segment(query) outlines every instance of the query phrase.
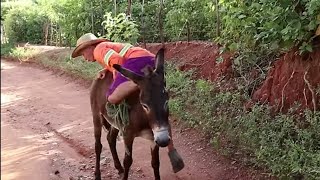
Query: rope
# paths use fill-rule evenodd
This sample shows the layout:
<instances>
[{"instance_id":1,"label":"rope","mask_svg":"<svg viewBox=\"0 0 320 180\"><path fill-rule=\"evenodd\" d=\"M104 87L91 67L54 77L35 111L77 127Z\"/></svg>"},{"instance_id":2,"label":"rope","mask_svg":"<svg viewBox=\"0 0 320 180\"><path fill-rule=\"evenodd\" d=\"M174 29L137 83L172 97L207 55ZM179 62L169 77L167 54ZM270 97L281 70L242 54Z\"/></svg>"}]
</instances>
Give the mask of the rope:
<instances>
[{"instance_id":1,"label":"rope","mask_svg":"<svg viewBox=\"0 0 320 180\"><path fill-rule=\"evenodd\" d=\"M118 105L109 103L106 103L106 105L107 115L113 119L115 123L114 124L119 130L121 135L123 135L123 133L128 125L129 125L129 106L125 101L121 101L123 102L119 104Z\"/></svg>"}]
</instances>

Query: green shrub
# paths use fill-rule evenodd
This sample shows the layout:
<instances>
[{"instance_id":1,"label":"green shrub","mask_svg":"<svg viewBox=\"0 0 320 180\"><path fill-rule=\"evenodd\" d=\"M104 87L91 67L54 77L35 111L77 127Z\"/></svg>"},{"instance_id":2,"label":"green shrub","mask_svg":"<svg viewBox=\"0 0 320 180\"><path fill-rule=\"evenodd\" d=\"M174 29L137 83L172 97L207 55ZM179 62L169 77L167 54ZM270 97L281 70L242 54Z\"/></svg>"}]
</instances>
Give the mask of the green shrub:
<instances>
[{"instance_id":1,"label":"green shrub","mask_svg":"<svg viewBox=\"0 0 320 180\"><path fill-rule=\"evenodd\" d=\"M47 19L46 15L44 15L41 11L41 9L31 6L15 6L9 10L4 21L5 31L10 42L27 42L36 44L40 44L42 42L43 38L43 26Z\"/></svg>"},{"instance_id":2,"label":"green shrub","mask_svg":"<svg viewBox=\"0 0 320 180\"><path fill-rule=\"evenodd\" d=\"M117 42L121 42L136 43L139 36L139 32L137 28L137 26L135 22L130 20L126 17L126 14L122 13L118 14L116 17L112 17L111 13L109 11L104 17L106 20L102 23L104 26L106 30L106 37L111 40Z\"/></svg>"},{"instance_id":3,"label":"green shrub","mask_svg":"<svg viewBox=\"0 0 320 180\"><path fill-rule=\"evenodd\" d=\"M59 69L69 74L71 74L78 77L81 77L87 80L91 80L96 77L97 72L103 68L97 63L91 63L86 61L81 57L76 58L78 59L73 59L69 56L66 56L60 57L54 60L48 58L44 56L38 60L40 63L46 67L55 69Z\"/></svg>"},{"instance_id":4,"label":"green shrub","mask_svg":"<svg viewBox=\"0 0 320 180\"><path fill-rule=\"evenodd\" d=\"M286 50L290 49L296 45L301 46L301 50L308 51L312 50L310 43L314 37L314 33L320 23L320 1L316 0L309 0L294 2L290 0L279 1L275 0L270 0L268 1L262 0L244 1L240 2L237 0L229 0L222 2L222 10L224 14L223 19L224 27L222 32L223 42L234 43L236 49L244 49L257 50L260 48L267 49L271 51ZM306 44L302 46L304 41Z\"/></svg>"},{"instance_id":5,"label":"green shrub","mask_svg":"<svg viewBox=\"0 0 320 180\"><path fill-rule=\"evenodd\" d=\"M18 47L16 47L12 49L11 50L9 54L9 56L17 59L20 61L27 61L36 54L37 54L38 51L36 49L32 48Z\"/></svg>"},{"instance_id":6,"label":"green shrub","mask_svg":"<svg viewBox=\"0 0 320 180\"><path fill-rule=\"evenodd\" d=\"M264 78L263 76L266 74L271 63L277 59L283 52L286 52L294 47L299 47L301 54L311 52L313 48L312 44L315 37L315 32L320 23L320 0L314 0L295 1L287 0L280 1L276 0L256 0L248 1L230 0L220 1L220 10L223 28L220 36L215 40L226 46L228 50L236 52L233 65L238 75L244 78L254 69L258 70L262 76L253 82L248 82L247 89L254 89Z\"/></svg>"},{"instance_id":7,"label":"green shrub","mask_svg":"<svg viewBox=\"0 0 320 180\"><path fill-rule=\"evenodd\" d=\"M267 108L260 106L255 106L251 112L244 113L235 120L235 126L234 131L239 133L239 141L241 141L242 146L245 146L252 152L257 164L262 164L269 168L273 173L283 178L303 177L306 179L315 179L320 177L320 137L319 133L320 125L320 112L312 113L307 110L304 114L304 120L302 120L294 114L280 114L274 117L269 114ZM297 121L303 121L307 124L306 127L299 127Z\"/></svg>"},{"instance_id":8,"label":"green shrub","mask_svg":"<svg viewBox=\"0 0 320 180\"><path fill-rule=\"evenodd\" d=\"M213 9L213 1L209 0L193 1L195 0L176 0L176 1L168 3L167 7L169 11L166 14L164 27L166 32L169 39L173 41L180 40L187 40L187 33L189 28L190 34L190 38L200 40L209 40L216 36L215 26L216 20L215 13Z\"/></svg>"},{"instance_id":9,"label":"green shrub","mask_svg":"<svg viewBox=\"0 0 320 180\"><path fill-rule=\"evenodd\" d=\"M1 44L1 56L6 56L10 55L10 54L12 51L14 47L14 44L12 43L4 43L6 44Z\"/></svg>"}]
</instances>

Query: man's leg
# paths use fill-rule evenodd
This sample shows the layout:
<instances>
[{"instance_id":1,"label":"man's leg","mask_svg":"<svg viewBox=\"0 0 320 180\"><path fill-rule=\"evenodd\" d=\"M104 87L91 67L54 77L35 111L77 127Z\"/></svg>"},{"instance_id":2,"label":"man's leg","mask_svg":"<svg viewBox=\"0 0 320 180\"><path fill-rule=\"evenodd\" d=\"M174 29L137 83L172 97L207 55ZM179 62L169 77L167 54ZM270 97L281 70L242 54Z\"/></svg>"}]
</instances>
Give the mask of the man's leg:
<instances>
[{"instance_id":1,"label":"man's leg","mask_svg":"<svg viewBox=\"0 0 320 180\"><path fill-rule=\"evenodd\" d=\"M129 94L137 90L138 90L138 86L133 82L131 81L127 81L122 83L113 91L113 93L108 96L107 99L111 104L117 104L122 103L120 102L126 98Z\"/></svg>"}]
</instances>

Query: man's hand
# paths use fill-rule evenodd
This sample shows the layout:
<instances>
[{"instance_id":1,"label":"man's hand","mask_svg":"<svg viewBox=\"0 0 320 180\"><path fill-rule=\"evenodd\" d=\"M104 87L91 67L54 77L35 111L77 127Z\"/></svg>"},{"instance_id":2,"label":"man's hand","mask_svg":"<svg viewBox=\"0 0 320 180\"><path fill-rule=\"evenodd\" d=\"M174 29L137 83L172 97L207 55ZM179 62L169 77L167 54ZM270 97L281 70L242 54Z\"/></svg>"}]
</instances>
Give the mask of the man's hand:
<instances>
[{"instance_id":1,"label":"man's hand","mask_svg":"<svg viewBox=\"0 0 320 180\"><path fill-rule=\"evenodd\" d=\"M104 79L105 77L106 72L107 74L107 69L103 69L99 71L97 75L97 79Z\"/></svg>"}]
</instances>

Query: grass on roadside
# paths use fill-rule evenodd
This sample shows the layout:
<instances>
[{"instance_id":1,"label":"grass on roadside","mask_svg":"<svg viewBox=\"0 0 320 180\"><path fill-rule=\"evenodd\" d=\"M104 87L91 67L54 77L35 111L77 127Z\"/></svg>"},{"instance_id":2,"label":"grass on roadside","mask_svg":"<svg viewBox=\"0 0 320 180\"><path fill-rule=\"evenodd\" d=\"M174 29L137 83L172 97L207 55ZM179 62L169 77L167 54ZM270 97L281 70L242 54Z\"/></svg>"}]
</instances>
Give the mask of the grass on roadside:
<instances>
[{"instance_id":1,"label":"grass on roadside","mask_svg":"<svg viewBox=\"0 0 320 180\"><path fill-rule=\"evenodd\" d=\"M1 57L4 56L9 56L12 51L14 48L14 44L12 43L4 43L6 44L1 44Z\"/></svg>"},{"instance_id":2,"label":"grass on roadside","mask_svg":"<svg viewBox=\"0 0 320 180\"><path fill-rule=\"evenodd\" d=\"M13 59L18 59L20 62L27 61L33 57L38 54L38 50L33 48L27 47L15 47L13 43L6 43L1 45L1 56L15 58Z\"/></svg>"},{"instance_id":3,"label":"grass on roadside","mask_svg":"<svg viewBox=\"0 0 320 180\"><path fill-rule=\"evenodd\" d=\"M57 69L59 69L65 72L87 80L91 80L95 78L98 71L102 69L100 65L97 63L93 63L87 62L80 58L74 59L73 59L69 56L58 56L58 58L53 61L53 60L45 56L40 57L42 58L36 60L45 67Z\"/></svg>"}]
</instances>

